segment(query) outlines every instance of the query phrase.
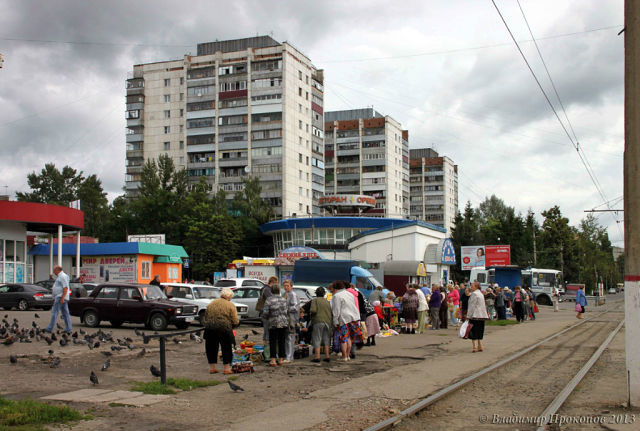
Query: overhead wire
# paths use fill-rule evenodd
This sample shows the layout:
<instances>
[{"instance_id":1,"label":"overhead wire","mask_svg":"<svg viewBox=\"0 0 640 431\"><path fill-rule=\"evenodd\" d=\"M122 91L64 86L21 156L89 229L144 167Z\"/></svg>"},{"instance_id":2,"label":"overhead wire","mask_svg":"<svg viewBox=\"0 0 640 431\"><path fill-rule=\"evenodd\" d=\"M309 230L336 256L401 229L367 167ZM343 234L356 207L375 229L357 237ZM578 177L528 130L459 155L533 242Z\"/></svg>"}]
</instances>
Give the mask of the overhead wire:
<instances>
[{"instance_id":1,"label":"overhead wire","mask_svg":"<svg viewBox=\"0 0 640 431\"><path fill-rule=\"evenodd\" d=\"M553 104L549 98L521 48L495 1L496 0L491 0L498 14L526 65L543 95L558 121L578 155L596 189L604 202L608 201L595 177L595 173L588 167L590 166L585 160L581 151L578 143L574 141L566 126L561 119Z\"/></svg>"}]
</instances>

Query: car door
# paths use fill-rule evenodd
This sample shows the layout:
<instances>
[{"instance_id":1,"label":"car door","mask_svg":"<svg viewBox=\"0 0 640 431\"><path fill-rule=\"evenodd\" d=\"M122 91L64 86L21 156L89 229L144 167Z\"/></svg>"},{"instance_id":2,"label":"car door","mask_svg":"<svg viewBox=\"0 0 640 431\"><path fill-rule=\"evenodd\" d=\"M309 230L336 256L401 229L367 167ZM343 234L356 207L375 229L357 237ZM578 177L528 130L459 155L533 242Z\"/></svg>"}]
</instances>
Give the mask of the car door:
<instances>
[{"instance_id":1,"label":"car door","mask_svg":"<svg viewBox=\"0 0 640 431\"><path fill-rule=\"evenodd\" d=\"M4 284L6 285L0 285L0 306L5 307L10 307L9 302L9 285Z\"/></svg>"},{"instance_id":2,"label":"car door","mask_svg":"<svg viewBox=\"0 0 640 431\"><path fill-rule=\"evenodd\" d=\"M117 312L118 290L118 286L103 286L97 294L93 302L101 320L120 320Z\"/></svg>"},{"instance_id":3,"label":"car door","mask_svg":"<svg viewBox=\"0 0 640 431\"><path fill-rule=\"evenodd\" d=\"M248 309L247 318L258 318L259 314L256 309L256 305L258 300L260 296L260 288L254 287L242 287L243 293L243 297L237 302L247 305Z\"/></svg>"},{"instance_id":4,"label":"car door","mask_svg":"<svg viewBox=\"0 0 640 431\"><path fill-rule=\"evenodd\" d=\"M25 299L28 303L29 301L24 291L24 287L16 284L17 285L11 285L9 290L11 297L11 305L18 307L18 304L21 299Z\"/></svg>"},{"instance_id":5,"label":"car door","mask_svg":"<svg viewBox=\"0 0 640 431\"><path fill-rule=\"evenodd\" d=\"M134 286L129 287L119 287L119 296L117 304L117 312L118 320L136 323L146 323L146 311L143 302L141 301L142 297L138 288Z\"/></svg>"}]
</instances>

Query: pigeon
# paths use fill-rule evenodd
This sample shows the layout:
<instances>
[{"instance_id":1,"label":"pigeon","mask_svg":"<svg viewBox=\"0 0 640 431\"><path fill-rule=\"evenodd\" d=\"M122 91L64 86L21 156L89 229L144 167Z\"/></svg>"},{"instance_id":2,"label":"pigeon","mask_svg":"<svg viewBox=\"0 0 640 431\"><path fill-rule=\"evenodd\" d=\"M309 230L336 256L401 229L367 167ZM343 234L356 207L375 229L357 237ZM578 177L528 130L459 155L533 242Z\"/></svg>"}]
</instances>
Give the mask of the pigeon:
<instances>
[{"instance_id":1,"label":"pigeon","mask_svg":"<svg viewBox=\"0 0 640 431\"><path fill-rule=\"evenodd\" d=\"M14 343L15 340L14 340L13 336L10 336L6 338L5 339L2 343L3 344L7 346L8 346Z\"/></svg>"},{"instance_id":2,"label":"pigeon","mask_svg":"<svg viewBox=\"0 0 640 431\"><path fill-rule=\"evenodd\" d=\"M129 344L128 346L127 344L127 348L130 350L133 350L137 348L137 346L133 344Z\"/></svg>"},{"instance_id":3,"label":"pigeon","mask_svg":"<svg viewBox=\"0 0 640 431\"><path fill-rule=\"evenodd\" d=\"M99 384L98 377L92 370L89 378L92 384L96 385Z\"/></svg>"},{"instance_id":4,"label":"pigeon","mask_svg":"<svg viewBox=\"0 0 640 431\"><path fill-rule=\"evenodd\" d=\"M158 369L153 365L151 365L149 369L150 369L151 374L156 377L161 377L161 371Z\"/></svg>"},{"instance_id":5,"label":"pigeon","mask_svg":"<svg viewBox=\"0 0 640 431\"><path fill-rule=\"evenodd\" d=\"M246 340L248 339L249 335L247 334L245 334L243 338L243 340L247 341Z\"/></svg>"},{"instance_id":6,"label":"pigeon","mask_svg":"<svg viewBox=\"0 0 640 431\"><path fill-rule=\"evenodd\" d=\"M12 364L16 364L17 362L17 357L13 355L10 355L9 360L10 358L10 363Z\"/></svg>"},{"instance_id":7,"label":"pigeon","mask_svg":"<svg viewBox=\"0 0 640 431\"><path fill-rule=\"evenodd\" d=\"M141 351L135 356L139 357L143 357L146 353L146 348L143 347Z\"/></svg>"},{"instance_id":8,"label":"pigeon","mask_svg":"<svg viewBox=\"0 0 640 431\"><path fill-rule=\"evenodd\" d=\"M46 338L44 338L47 344L50 345L54 342L53 341L50 337L46 336L44 337Z\"/></svg>"},{"instance_id":9,"label":"pigeon","mask_svg":"<svg viewBox=\"0 0 640 431\"><path fill-rule=\"evenodd\" d=\"M228 380L229 387L235 392L239 391L243 391L244 393L244 389Z\"/></svg>"},{"instance_id":10,"label":"pigeon","mask_svg":"<svg viewBox=\"0 0 640 431\"><path fill-rule=\"evenodd\" d=\"M66 339L64 338L60 338L59 343L61 347L64 346L66 346L68 343Z\"/></svg>"},{"instance_id":11,"label":"pigeon","mask_svg":"<svg viewBox=\"0 0 640 431\"><path fill-rule=\"evenodd\" d=\"M106 357L111 357L112 355L112 353L108 351L101 351L100 353L104 355Z\"/></svg>"},{"instance_id":12,"label":"pigeon","mask_svg":"<svg viewBox=\"0 0 640 431\"><path fill-rule=\"evenodd\" d=\"M87 334L86 331L82 330L84 329L79 329L79 333L82 335L86 335Z\"/></svg>"},{"instance_id":13,"label":"pigeon","mask_svg":"<svg viewBox=\"0 0 640 431\"><path fill-rule=\"evenodd\" d=\"M36 318L40 318L40 317L37 312L36 314L35 312L34 317Z\"/></svg>"},{"instance_id":14,"label":"pigeon","mask_svg":"<svg viewBox=\"0 0 640 431\"><path fill-rule=\"evenodd\" d=\"M133 343L133 339L129 337L125 337L125 341L127 341L129 343Z\"/></svg>"},{"instance_id":15,"label":"pigeon","mask_svg":"<svg viewBox=\"0 0 640 431\"><path fill-rule=\"evenodd\" d=\"M135 328L134 331L135 335L137 336L141 336L142 334L142 333L139 329Z\"/></svg>"},{"instance_id":16,"label":"pigeon","mask_svg":"<svg viewBox=\"0 0 640 431\"><path fill-rule=\"evenodd\" d=\"M173 342L176 344L181 344L182 342L176 337L177 338L173 338Z\"/></svg>"},{"instance_id":17,"label":"pigeon","mask_svg":"<svg viewBox=\"0 0 640 431\"><path fill-rule=\"evenodd\" d=\"M52 356L54 353L55 352L51 349L49 349L48 352L49 356Z\"/></svg>"},{"instance_id":18,"label":"pigeon","mask_svg":"<svg viewBox=\"0 0 640 431\"><path fill-rule=\"evenodd\" d=\"M194 340L195 342L199 344L200 343L202 343L202 339L197 335L195 335Z\"/></svg>"},{"instance_id":19,"label":"pigeon","mask_svg":"<svg viewBox=\"0 0 640 431\"><path fill-rule=\"evenodd\" d=\"M106 371L110 366L110 359L107 359L102 366L101 371Z\"/></svg>"},{"instance_id":20,"label":"pigeon","mask_svg":"<svg viewBox=\"0 0 640 431\"><path fill-rule=\"evenodd\" d=\"M101 343L98 341L94 343L93 346L95 348L99 348Z\"/></svg>"},{"instance_id":21,"label":"pigeon","mask_svg":"<svg viewBox=\"0 0 640 431\"><path fill-rule=\"evenodd\" d=\"M110 347L112 351L120 351L124 349L126 347L118 346L112 346Z\"/></svg>"},{"instance_id":22,"label":"pigeon","mask_svg":"<svg viewBox=\"0 0 640 431\"><path fill-rule=\"evenodd\" d=\"M254 335L258 335L259 333L259 332L253 329L251 329L252 334Z\"/></svg>"},{"instance_id":23,"label":"pigeon","mask_svg":"<svg viewBox=\"0 0 640 431\"><path fill-rule=\"evenodd\" d=\"M56 327L60 330L64 329L63 328L63 326L58 323L56 323Z\"/></svg>"},{"instance_id":24,"label":"pigeon","mask_svg":"<svg viewBox=\"0 0 640 431\"><path fill-rule=\"evenodd\" d=\"M78 337L78 333L77 331L72 334L72 338L77 339Z\"/></svg>"},{"instance_id":25,"label":"pigeon","mask_svg":"<svg viewBox=\"0 0 640 431\"><path fill-rule=\"evenodd\" d=\"M61 362L59 357L55 357L50 365L50 368L56 368L60 365L60 361Z\"/></svg>"}]
</instances>

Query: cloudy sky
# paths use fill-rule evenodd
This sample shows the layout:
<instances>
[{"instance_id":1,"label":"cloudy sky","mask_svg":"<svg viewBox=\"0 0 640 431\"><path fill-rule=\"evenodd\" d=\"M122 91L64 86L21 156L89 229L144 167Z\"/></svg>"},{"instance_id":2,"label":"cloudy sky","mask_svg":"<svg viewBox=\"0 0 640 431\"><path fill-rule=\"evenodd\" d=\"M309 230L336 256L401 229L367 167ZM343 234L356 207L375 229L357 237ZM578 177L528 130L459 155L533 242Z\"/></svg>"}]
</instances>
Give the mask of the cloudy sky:
<instances>
[{"instance_id":1,"label":"cloudy sky","mask_svg":"<svg viewBox=\"0 0 640 431\"><path fill-rule=\"evenodd\" d=\"M325 110L347 109L371 106L401 122L409 131L411 148L430 146L459 165L459 205L471 200L474 205L493 193L524 213L531 208L537 213L558 204L574 225L585 216L584 209L606 208L569 138L551 110L490 0L353 1L126 1L0 0L0 51L4 56L4 66L0 71L0 192L27 191L26 175L50 162L98 175L111 199L121 193L125 169L125 81L134 64L181 58L187 53L196 53L196 43L269 34L279 41L288 41L309 56L317 67L325 70ZM623 102L623 37L616 34L624 27L623 0L520 0L520 4L549 70L581 148L611 208L621 208L624 139ZM496 0L497 5L561 118L565 119L516 0ZM622 246L622 214L597 213L601 223L607 226L614 245Z\"/></svg>"}]
</instances>

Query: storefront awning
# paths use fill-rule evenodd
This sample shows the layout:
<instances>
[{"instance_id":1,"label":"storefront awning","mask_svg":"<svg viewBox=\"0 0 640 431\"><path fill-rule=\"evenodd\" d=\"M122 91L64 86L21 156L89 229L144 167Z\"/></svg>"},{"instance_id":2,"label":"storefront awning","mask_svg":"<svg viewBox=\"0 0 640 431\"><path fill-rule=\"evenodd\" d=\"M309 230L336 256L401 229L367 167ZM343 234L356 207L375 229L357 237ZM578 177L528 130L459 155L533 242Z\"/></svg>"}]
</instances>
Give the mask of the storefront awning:
<instances>
[{"instance_id":1,"label":"storefront awning","mask_svg":"<svg viewBox=\"0 0 640 431\"><path fill-rule=\"evenodd\" d=\"M154 258L154 262L157 263L178 263L182 264L182 258L177 256L158 256Z\"/></svg>"},{"instance_id":2,"label":"storefront awning","mask_svg":"<svg viewBox=\"0 0 640 431\"><path fill-rule=\"evenodd\" d=\"M384 274L387 275L410 276L426 276L426 270L424 264L420 261L389 261L384 264Z\"/></svg>"}]
</instances>

